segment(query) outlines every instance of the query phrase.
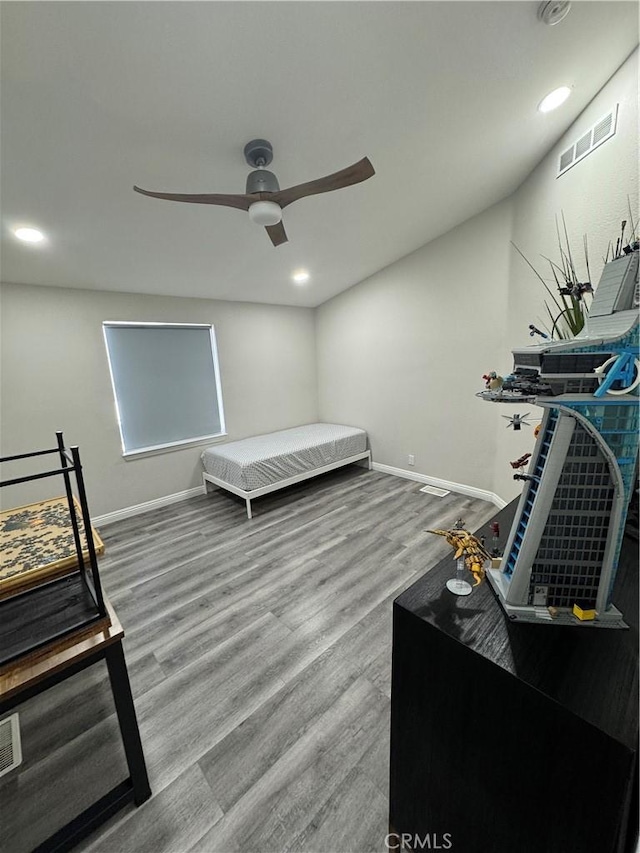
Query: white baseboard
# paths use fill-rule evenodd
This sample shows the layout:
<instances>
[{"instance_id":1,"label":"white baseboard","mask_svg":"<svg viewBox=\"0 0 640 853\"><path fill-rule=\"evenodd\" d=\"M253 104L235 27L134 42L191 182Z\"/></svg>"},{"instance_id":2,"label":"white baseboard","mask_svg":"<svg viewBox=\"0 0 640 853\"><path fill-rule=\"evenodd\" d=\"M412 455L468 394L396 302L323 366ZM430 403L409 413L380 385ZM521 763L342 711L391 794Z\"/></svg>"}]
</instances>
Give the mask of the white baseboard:
<instances>
[{"instance_id":1,"label":"white baseboard","mask_svg":"<svg viewBox=\"0 0 640 853\"><path fill-rule=\"evenodd\" d=\"M494 493L475 487L417 473L379 463L373 462L371 467L377 471L435 486L472 497L491 502L499 508L506 506L506 502ZM98 527L122 520L200 495L205 493L204 485L169 495L99 516L93 517L92 524Z\"/></svg>"},{"instance_id":2,"label":"white baseboard","mask_svg":"<svg viewBox=\"0 0 640 853\"><path fill-rule=\"evenodd\" d=\"M186 500L197 495L205 494L205 490L204 485L148 501L144 503L124 508L104 515L98 516L92 518L92 524L96 527L98 527L118 521L144 513L175 503Z\"/></svg>"},{"instance_id":3,"label":"white baseboard","mask_svg":"<svg viewBox=\"0 0 640 853\"><path fill-rule=\"evenodd\" d=\"M426 484L431 485L471 497L487 501L492 503L496 506L501 509L506 506L507 502L494 493L479 488L413 472L375 462L371 463L374 470Z\"/></svg>"}]
</instances>

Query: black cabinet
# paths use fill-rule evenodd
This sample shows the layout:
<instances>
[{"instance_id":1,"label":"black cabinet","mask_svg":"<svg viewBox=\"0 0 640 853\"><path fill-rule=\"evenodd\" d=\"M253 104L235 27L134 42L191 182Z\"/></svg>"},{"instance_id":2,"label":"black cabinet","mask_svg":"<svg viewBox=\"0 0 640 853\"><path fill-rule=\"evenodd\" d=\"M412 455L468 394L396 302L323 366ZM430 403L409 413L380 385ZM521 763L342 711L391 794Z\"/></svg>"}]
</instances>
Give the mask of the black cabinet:
<instances>
[{"instance_id":1,"label":"black cabinet","mask_svg":"<svg viewBox=\"0 0 640 853\"><path fill-rule=\"evenodd\" d=\"M506 616L486 581L468 597L455 597L444 586L454 572L453 552L394 601L391 745L390 830L404 835L409 849L451 849L459 853L625 853L634 850L637 827L638 668L638 543L625 537L613 599L631 626L628 630L512 623ZM515 508L515 501L495 516L504 532L509 529ZM490 542L488 524L481 530Z\"/></svg>"}]
</instances>

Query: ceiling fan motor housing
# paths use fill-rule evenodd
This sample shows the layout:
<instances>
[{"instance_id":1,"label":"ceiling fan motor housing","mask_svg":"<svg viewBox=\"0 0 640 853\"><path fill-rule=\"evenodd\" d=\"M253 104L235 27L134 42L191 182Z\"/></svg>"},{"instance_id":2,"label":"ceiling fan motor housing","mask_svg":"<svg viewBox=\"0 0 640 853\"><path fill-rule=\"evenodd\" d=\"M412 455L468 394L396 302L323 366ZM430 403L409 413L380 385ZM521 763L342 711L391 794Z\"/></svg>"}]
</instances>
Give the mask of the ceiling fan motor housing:
<instances>
[{"instance_id":1,"label":"ceiling fan motor housing","mask_svg":"<svg viewBox=\"0 0 640 853\"><path fill-rule=\"evenodd\" d=\"M276 175L267 170L262 169L258 169L248 174L246 185L246 194L262 192L276 192L280 189Z\"/></svg>"},{"instance_id":2,"label":"ceiling fan motor housing","mask_svg":"<svg viewBox=\"0 0 640 853\"><path fill-rule=\"evenodd\" d=\"M270 142L263 139L255 139L246 144L244 148L244 154L246 162L254 168L261 168L267 166L271 163L273 156L273 150Z\"/></svg>"}]
</instances>

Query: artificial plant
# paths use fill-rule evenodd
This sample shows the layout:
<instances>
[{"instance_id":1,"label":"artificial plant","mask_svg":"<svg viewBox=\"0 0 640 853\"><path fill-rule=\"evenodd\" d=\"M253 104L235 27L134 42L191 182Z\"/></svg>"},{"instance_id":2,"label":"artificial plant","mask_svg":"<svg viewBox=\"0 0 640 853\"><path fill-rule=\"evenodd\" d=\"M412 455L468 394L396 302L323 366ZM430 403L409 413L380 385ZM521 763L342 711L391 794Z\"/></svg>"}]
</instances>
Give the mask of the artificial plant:
<instances>
[{"instance_id":1,"label":"artificial plant","mask_svg":"<svg viewBox=\"0 0 640 853\"><path fill-rule=\"evenodd\" d=\"M587 280L581 282L576 271L569 243L564 215L562 212L562 222L566 247L563 246L558 218L556 215L556 227L560 260L558 264L542 254L543 259L548 261L558 293L557 297L543 277L533 266L516 244L511 243L541 282L552 300L555 311L545 299L544 304L551 324L548 330L551 338L569 339L575 337L583 328L588 311L585 296L592 293L590 278L587 241L586 234L583 239Z\"/></svg>"}]
</instances>

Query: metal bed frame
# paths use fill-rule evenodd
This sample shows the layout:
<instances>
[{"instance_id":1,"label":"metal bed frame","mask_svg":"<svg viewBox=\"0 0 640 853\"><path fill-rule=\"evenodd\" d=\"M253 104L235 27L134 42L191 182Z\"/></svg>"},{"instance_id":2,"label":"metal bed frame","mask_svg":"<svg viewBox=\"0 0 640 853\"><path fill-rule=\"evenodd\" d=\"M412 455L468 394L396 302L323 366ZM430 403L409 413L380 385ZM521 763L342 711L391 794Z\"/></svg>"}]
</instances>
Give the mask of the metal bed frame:
<instances>
[{"instance_id":1,"label":"metal bed frame","mask_svg":"<svg viewBox=\"0 0 640 853\"><path fill-rule=\"evenodd\" d=\"M346 465L363 460L368 460L368 469L372 467L370 449L357 454L341 459L320 467L312 469L265 486L248 491L240 488L208 473L203 471L203 485L207 491L207 483L211 483L240 497L245 500L248 520L252 518L251 501L256 498Z\"/></svg>"}]
</instances>

